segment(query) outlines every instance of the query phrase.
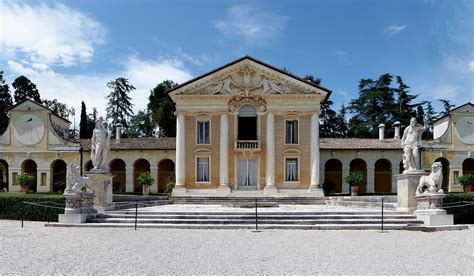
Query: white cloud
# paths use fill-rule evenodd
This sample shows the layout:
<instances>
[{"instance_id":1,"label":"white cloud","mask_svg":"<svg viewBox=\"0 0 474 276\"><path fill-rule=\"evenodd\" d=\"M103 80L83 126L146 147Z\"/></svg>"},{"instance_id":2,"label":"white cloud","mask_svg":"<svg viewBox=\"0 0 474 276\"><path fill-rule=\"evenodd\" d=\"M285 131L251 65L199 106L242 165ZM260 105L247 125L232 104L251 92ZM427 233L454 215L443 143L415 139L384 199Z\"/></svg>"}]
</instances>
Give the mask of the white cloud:
<instances>
[{"instance_id":1,"label":"white cloud","mask_svg":"<svg viewBox=\"0 0 474 276\"><path fill-rule=\"evenodd\" d=\"M255 7L243 5L235 5L227 10L227 18L223 20L214 21L215 28L221 32L226 38L234 40L242 40L249 45L263 45L274 40L283 34L288 18L287 16L283 16L275 13L261 10Z\"/></svg>"},{"instance_id":2,"label":"white cloud","mask_svg":"<svg viewBox=\"0 0 474 276\"><path fill-rule=\"evenodd\" d=\"M78 11L61 4L53 6L49 6L45 4L33 5L17 3L6 3L6 1L0 1L0 15L2 27L0 29L0 54L11 59L16 59L20 56L32 63L37 63L51 65L69 66L83 62L90 62L94 53L94 46L103 43L105 39L105 29L101 24L90 17Z\"/></svg>"},{"instance_id":3,"label":"white cloud","mask_svg":"<svg viewBox=\"0 0 474 276\"><path fill-rule=\"evenodd\" d=\"M394 35L399 33L403 31L407 28L407 25L394 25L394 24L389 26L384 30L384 34L385 33L389 35Z\"/></svg>"},{"instance_id":4,"label":"white cloud","mask_svg":"<svg viewBox=\"0 0 474 276\"><path fill-rule=\"evenodd\" d=\"M136 57L129 57L123 65L122 69L116 72L100 75L101 74L87 75L74 75L62 74L54 71L51 67L39 66L34 67L28 64L14 61L8 61L8 66L13 75L23 74L29 78L36 84L41 94L42 98L53 99L55 98L71 107L76 108L76 124L79 124L79 114L81 101L85 102L88 112L92 112L92 107L96 107L100 115L105 117L106 111L106 101L105 97L110 92L105 83L122 76L128 79L137 88L131 94L132 101L135 113L147 107L148 97L151 89L164 80L168 79L181 83L192 78L192 76L179 60L171 59L157 60L142 60Z\"/></svg>"},{"instance_id":5,"label":"white cloud","mask_svg":"<svg viewBox=\"0 0 474 276\"><path fill-rule=\"evenodd\" d=\"M472 60L468 63L468 67L467 65L469 71L474 72L474 59Z\"/></svg>"}]
</instances>

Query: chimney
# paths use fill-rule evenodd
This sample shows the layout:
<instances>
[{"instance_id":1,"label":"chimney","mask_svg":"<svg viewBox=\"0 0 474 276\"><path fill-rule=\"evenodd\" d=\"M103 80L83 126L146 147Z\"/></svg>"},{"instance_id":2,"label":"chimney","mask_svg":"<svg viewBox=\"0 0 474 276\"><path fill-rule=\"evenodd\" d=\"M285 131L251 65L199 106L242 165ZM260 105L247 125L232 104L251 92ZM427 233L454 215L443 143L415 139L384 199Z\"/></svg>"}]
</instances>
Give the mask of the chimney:
<instances>
[{"instance_id":1,"label":"chimney","mask_svg":"<svg viewBox=\"0 0 474 276\"><path fill-rule=\"evenodd\" d=\"M401 124L399 121L397 121L393 124L395 128L394 140L395 139L399 139L401 138L400 134L400 130Z\"/></svg>"},{"instance_id":2,"label":"chimney","mask_svg":"<svg viewBox=\"0 0 474 276\"><path fill-rule=\"evenodd\" d=\"M121 124L117 124L116 127L116 143L120 143L121 138L122 126Z\"/></svg>"},{"instance_id":3,"label":"chimney","mask_svg":"<svg viewBox=\"0 0 474 276\"><path fill-rule=\"evenodd\" d=\"M384 131L385 125L383 124L381 124L377 127L379 127L379 141L382 142L384 141Z\"/></svg>"}]
</instances>

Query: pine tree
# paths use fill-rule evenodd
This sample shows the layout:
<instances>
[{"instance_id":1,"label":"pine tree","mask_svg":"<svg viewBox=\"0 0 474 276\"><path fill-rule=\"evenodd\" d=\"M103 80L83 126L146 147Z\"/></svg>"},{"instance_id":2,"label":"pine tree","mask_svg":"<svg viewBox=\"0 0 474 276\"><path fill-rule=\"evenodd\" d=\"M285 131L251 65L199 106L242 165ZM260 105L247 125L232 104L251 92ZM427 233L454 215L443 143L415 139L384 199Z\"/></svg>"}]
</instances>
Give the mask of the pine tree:
<instances>
[{"instance_id":1,"label":"pine tree","mask_svg":"<svg viewBox=\"0 0 474 276\"><path fill-rule=\"evenodd\" d=\"M160 130L159 135L161 137L175 137L176 133L176 116L174 115L175 109L175 104L166 92L175 87L179 85L171 80L166 80L161 83L151 90L149 98L148 109L151 114L152 114L153 120L152 122L154 127L158 126Z\"/></svg>"},{"instance_id":2,"label":"pine tree","mask_svg":"<svg viewBox=\"0 0 474 276\"><path fill-rule=\"evenodd\" d=\"M416 99L418 95L410 95L408 90L409 86L405 84L400 76L397 76L396 79L398 87L394 89L397 96L397 106L394 117L394 120L399 121L404 125L408 125L411 118L415 116L414 108L417 107L417 110L419 110L419 104L412 104L412 101Z\"/></svg>"},{"instance_id":3,"label":"pine tree","mask_svg":"<svg viewBox=\"0 0 474 276\"><path fill-rule=\"evenodd\" d=\"M111 123L110 128L115 136L115 126L120 124L126 129L128 126L128 120L133 114L131 99L129 95L131 91L135 90L135 87L129 83L127 79L122 77L116 79L107 83L107 86L112 90L106 99L108 99L106 119L111 119Z\"/></svg>"},{"instance_id":4,"label":"pine tree","mask_svg":"<svg viewBox=\"0 0 474 276\"><path fill-rule=\"evenodd\" d=\"M65 104L60 102L56 99L51 100L43 99L41 102L42 105L47 108L54 112L56 114L63 118L68 118L71 113L72 115L72 109L68 108L69 107Z\"/></svg>"},{"instance_id":5,"label":"pine tree","mask_svg":"<svg viewBox=\"0 0 474 276\"><path fill-rule=\"evenodd\" d=\"M87 132L90 137L88 138L92 137L92 134L95 127L96 122L98 119L98 113L96 108L94 106L92 109L92 113L88 114L87 118L87 122L88 130Z\"/></svg>"},{"instance_id":6,"label":"pine tree","mask_svg":"<svg viewBox=\"0 0 474 276\"><path fill-rule=\"evenodd\" d=\"M88 119L86 111L86 106L84 102L82 100L81 104L81 108L80 123L79 128L80 138L82 139L91 138L91 137L89 133Z\"/></svg>"},{"instance_id":7,"label":"pine tree","mask_svg":"<svg viewBox=\"0 0 474 276\"><path fill-rule=\"evenodd\" d=\"M0 135L5 131L8 125L9 121L9 119L7 109L11 106L13 105L12 99L10 94L9 87L5 82L3 78L3 71L0 71Z\"/></svg>"},{"instance_id":8,"label":"pine tree","mask_svg":"<svg viewBox=\"0 0 474 276\"><path fill-rule=\"evenodd\" d=\"M42 105L42 101L38 90L35 84L31 82L28 78L22 75L22 76L17 77L12 84L12 86L15 90L14 93L14 97L15 103L18 103L26 99L29 99L34 101Z\"/></svg>"},{"instance_id":9,"label":"pine tree","mask_svg":"<svg viewBox=\"0 0 474 276\"><path fill-rule=\"evenodd\" d=\"M439 99L437 100L443 104L444 111L440 112L439 117L449 114L450 110L456 105L451 104L450 101L451 100L443 99Z\"/></svg>"},{"instance_id":10,"label":"pine tree","mask_svg":"<svg viewBox=\"0 0 474 276\"><path fill-rule=\"evenodd\" d=\"M152 117L148 110L142 110L144 111L140 111L135 115L131 117L127 131L127 137L130 138L153 137L154 131L154 126L152 122Z\"/></svg>"},{"instance_id":11,"label":"pine tree","mask_svg":"<svg viewBox=\"0 0 474 276\"><path fill-rule=\"evenodd\" d=\"M344 138L347 137L348 133L348 126L346 118L347 114L347 110L344 104L342 104L339 110L339 114L337 116L335 126L336 124L336 137L340 138Z\"/></svg>"}]
</instances>

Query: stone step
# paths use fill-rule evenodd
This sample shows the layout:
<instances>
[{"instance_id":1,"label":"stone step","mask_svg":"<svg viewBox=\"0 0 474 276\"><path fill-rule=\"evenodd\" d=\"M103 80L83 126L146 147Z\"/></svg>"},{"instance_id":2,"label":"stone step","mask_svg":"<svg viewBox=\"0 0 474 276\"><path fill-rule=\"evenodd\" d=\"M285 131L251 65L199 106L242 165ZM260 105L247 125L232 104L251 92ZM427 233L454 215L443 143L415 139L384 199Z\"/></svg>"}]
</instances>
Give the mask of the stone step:
<instances>
[{"instance_id":1,"label":"stone step","mask_svg":"<svg viewBox=\"0 0 474 276\"><path fill-rule=\"evenodd\" d=\"M171 197L170 200L175 204L202 204L206 205L213 204L218 204L226 206L236 206L240 204L247 204L256 202L254 197L217 197L195 196L180 196L178 197ZM278 204L299 205L306 205L310 204L317 205L325 205L325 198L321 197L258 197L256 201L262 203L262 202Z\"/></svg>"},{"instance_id":2,"label":"stone step","mask_svg":"<svg viewBox=\"0 0 474 276\"><path fill-rule=\"evenodd\" d=\"M311 225L318 224L381 224L381 220L369 218L369 219L314 219L295 219L297 220L259 218L258 223L262 225L273 224ZM141 218L136 220L138 224L148 224L152 223L157 224L251 224L255 223L255 219L178 219L168 219L164 218L156 219L147 219ZM134 218L98 218L88 220L88 222L95 223L134 223ZM422 224L422 221L414 218L408 219L392 219L388 218L384 219L384 223L391 224Z\"/></svg>"},{"instance_id":3,"label":"stone step","mask_svg":"<svg viewBox=\"0 0 474 276\"><path fill-rule=\"evenodd\" d=\"M363 210L357 211L326 211L322 212L314 211L310 212L306 211L307 212L296 211L292 212L274 211L264 211L258 210L258 216L267 215L292 216L317 215L379 215L382 213L379 210L375 211L370 210L370 211ZM210 215L208 216L217 215L233 216L240 215L255 215L255 212L229 212L224 211L220 212L200 211L185 212L169 211L145 211L138 209L138 215L194 215ZM135 210L124 210L122 211L109 211L104 214L99 215L135 215ZM409 215L405 212L397 211L388 211L384 213L385 216L392 215Z\"/></svg>"},{"instance_id":4,"label":"stone step","mask_svg":"<svg viewBox=\"0 0 474 276\"><path fill-rule=\"evenodd\" d=\"M307 225L282 224L262 225L259 224L258 228L263 230L267 229L298 230L381 230L381 225L373 224L329 224ZM150 228L183 229L244 229L255 230L255 223L250 224L161 224L151 223L149 224L141 224L137 225L137 229ZM77 224L55 223L51 223L44 225L48 227L75 227L98 228L102 227L121 228L133 228L135 227L134 223L93 223ZM412 225L406 224L384 224L384 230L413 230L424 231L427 227L417 224Z\"/></svg>"},{"instance_id":5,"label":"stone step","mask_svg":"<svg viewBox=\"0 0 474 276\"><path fill-rule=\"evenodd\" d=\"M382 204L379 202L367 202L347 201L338 201L335 206L340 206L358 208L376 208L381 209ZM383 203L384 209L396 210L397 208L397 203Z\"/></svg>"},{"instance_id":6,"label":"stone step","mask_svg":"<svg viewBox=\"0 0 474 276\"><path fill-rule=\"evenodd\" d=\"M294 216L263 215L259 215L257 219L270 219L293 220L307 220L330 219L366 219L381 220L382 216L380 215L328 215ZM203 220L208 219L223 219L236 220L249 219L254 220L256 216L252 215L224 216L225 215L213 215L211 216L205 215L139 215L138 214L137 219L177 219L186 220L199 219ZM135 215L101 215L96 217L98 219L126 219L135 218ZM384 215L384 219L411 219L416 217L409 215Z\"/></svg>"}]
</instances>

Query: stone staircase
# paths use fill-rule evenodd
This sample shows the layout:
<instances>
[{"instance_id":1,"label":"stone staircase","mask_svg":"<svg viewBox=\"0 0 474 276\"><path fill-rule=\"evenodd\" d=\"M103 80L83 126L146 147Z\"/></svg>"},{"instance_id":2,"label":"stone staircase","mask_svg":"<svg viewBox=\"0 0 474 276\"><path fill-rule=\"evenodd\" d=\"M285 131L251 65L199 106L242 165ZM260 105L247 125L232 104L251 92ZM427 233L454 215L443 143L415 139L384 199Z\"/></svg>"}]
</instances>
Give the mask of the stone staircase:
<instances>
[{"instance_id":1,"label":"stone staircase","mask_svg":"<svg viewBox=\"0 0 474 276\"><path fill-rule=\"evenodd\" d=\"M294 197L290 196L282 197L259 197L245 196L223 197L194 196L180 196L178 197L170 197L169 200L174 204L195 204L214 205L218 205L234 207L239 207L242 205L250 205L254 204L256 199L259 204L278 205L326 205L324 197Z\"/></svg>"},{"instance_id":2,"label":"stone staircase","mask_svg":"<svg viewBox=\"0 0 474 276\"><path fill-rule=\"evenodd\" d=\"M332 211L331 209L322 211L270 211L269 209L258 212L258 229L310 229L333 230L345 229L350 230L365 230L369 229L376 230L381 228L381 213L376 211L356 210L347 209L346 211L339 209ZM223 211L172 211L145 211L139 210L137 218L137 228L169 228L192 229L255 229L256 225L255 210L248 210L227 212ZM76 226L89 227L135 227L135 210L124 210L110 211L104 214L100 214L95 218L89 219L87 223ZM422 221L411 215L403 212L389 211L384 214L384 229L399 230L423 225Z\"/></svg>"},{"instance_id":3,"label":"stone staircase","mask_svg":"<svg viewBox=\"0 0 474 276\"><path fill-rule=\"evenodd\" d=\"M381 209L382 203L382 196L357 196L353 197L349 196L340 196L336 197L328 197L325 201L327 205L334 206L341 206L355 208L372 208ZM397 210L397 196L383 196L384 202L384 209L389 210Z\"/></svg>"}]
</instances>

